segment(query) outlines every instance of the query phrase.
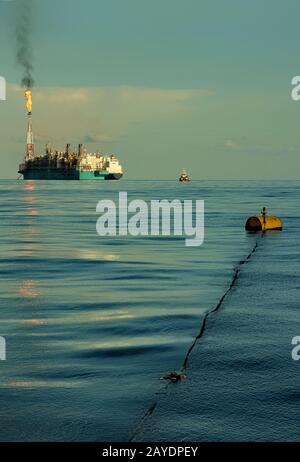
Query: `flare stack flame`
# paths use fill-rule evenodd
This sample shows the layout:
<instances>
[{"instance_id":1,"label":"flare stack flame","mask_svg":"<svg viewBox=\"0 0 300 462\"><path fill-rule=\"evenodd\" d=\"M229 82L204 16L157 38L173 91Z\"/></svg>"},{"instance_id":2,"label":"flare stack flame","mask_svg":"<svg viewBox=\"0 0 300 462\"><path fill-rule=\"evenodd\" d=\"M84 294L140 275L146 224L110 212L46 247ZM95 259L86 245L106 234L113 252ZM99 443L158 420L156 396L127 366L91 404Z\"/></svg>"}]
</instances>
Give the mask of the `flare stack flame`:
<instances>
[{"instance_id":1,"label":"flare stack flame","mask_svg":"<svg viewBox=\"0 0 300 462\"><path fill-rule=\"evenodd\" d=\"M28 89L25 91L26 103L28 115L30 115L32 111L32 94L30 90Z\"/></svg>"},{"instance_id":2,"label":"flare stack flame","mask_svg":"<svg viewBox=\"0 0 300 462\"><path fill-rule=\"evenodd\" d=\"M26 159L28 160L33 159L34 155L34 143L33 139L32 120L32 96L31 92L28 88L25 92L26 102L27 111L28 115L27 139Z\"/></svg>"}]
</instances>

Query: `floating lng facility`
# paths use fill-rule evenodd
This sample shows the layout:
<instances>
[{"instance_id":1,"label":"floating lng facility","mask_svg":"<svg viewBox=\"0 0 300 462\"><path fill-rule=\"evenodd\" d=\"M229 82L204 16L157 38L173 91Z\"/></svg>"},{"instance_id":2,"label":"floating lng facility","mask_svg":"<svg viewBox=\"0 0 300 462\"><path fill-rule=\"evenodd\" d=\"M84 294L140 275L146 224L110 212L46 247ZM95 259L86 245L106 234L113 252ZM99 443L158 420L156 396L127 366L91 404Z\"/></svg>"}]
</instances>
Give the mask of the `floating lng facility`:
<instances>
[{"instance_id":1,"label":"floating lng facility","mask_svg":"<svg viewBox=\"0 0 300 462\"><path fill-rule=\"evenodd\" d=\"M121 178L123 174L121 166L117 158L113 155L102 155L98 153L87 153L85 146L79 143L77 152L73 152L70 144L67 144L65 151L58 151L46 144L46 151L44 155L36 155L34 151L34 145L32 119L32 96L31 92L28 88L25 92L27 107L28 120L27 129L27 139L26 152L24 162L20 164L18 173L22 174L24 180L80 180L84 179L107 180L117 180Z\"/></svg>"}]
</instances>

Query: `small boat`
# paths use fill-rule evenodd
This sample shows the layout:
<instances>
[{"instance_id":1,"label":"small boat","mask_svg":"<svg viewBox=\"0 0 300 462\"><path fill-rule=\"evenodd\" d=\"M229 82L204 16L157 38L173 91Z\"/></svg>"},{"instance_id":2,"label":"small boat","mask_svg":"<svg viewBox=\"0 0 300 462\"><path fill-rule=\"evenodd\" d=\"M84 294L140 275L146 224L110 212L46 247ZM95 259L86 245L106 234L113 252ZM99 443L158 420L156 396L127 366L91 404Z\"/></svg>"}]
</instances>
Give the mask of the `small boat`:
<instances>
[{"instance_id":1,"label":"small boat","mask_svg":"<svg viewBox=\"0 0 300 462\"><path fill-rule=\"evenodd\" d=\"M187 182L191 181L185 169L183 169L180 176L179 181L182 182Z\"/></svg>"}]
</instances>

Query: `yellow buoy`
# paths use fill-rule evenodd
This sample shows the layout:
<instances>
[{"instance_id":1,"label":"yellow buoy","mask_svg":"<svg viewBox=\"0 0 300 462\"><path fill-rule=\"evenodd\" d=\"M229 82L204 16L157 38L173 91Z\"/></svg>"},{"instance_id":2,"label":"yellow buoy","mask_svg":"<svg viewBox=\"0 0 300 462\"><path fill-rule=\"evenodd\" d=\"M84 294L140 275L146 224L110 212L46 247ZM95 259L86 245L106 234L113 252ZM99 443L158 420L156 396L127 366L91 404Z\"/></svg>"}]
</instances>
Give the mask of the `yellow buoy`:
<instances>
[{"instance_id":1,"label":"yellow buoy","mask_svg":"<svg viewBox=\"0 0 300 462\"><path fill-rule=\"evenodd\" d=\"M262 210L262 215L249 217L246 222L245 227L246 230L251 231L256 231L277 230L282 230L283 226L281 221L279 217L273 216L267 216L267 211L265 207Z\"/></svg>"}]
</instances>

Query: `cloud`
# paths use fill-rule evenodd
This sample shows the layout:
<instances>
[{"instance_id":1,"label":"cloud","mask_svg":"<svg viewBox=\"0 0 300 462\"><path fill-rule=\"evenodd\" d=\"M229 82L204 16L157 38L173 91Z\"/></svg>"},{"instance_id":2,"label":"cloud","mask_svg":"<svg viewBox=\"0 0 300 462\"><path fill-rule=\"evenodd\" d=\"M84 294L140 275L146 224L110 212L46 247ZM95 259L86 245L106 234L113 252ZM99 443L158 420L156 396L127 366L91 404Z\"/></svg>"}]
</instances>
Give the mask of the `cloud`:
<instances>
[{"instance_id":1,"label":"cloud","mask_svg":"<svg viewBox=\"0 0 300 462\"><path fill-rule=\"evenodd\" d=\"M227 139L224 144L225 148L233 150L236 150L241 149L241 146L236 142L230 139Z\"/></svg>"},{"instance_id":2,"label":"cloud","mask_svg":"<svg viewBox=\"0 0 300 462\"><path fill-rule=\"evenodd\" d=\"M83 88L65 87L36 87L33 91L33 98L37 103L60 104L64 104L67 102L77 102L82 103L87 102L92 103L101 102L106 103L109 99L111 103L118 102L119 105L126 106L147 104L152 106L156 104L177 104L184 103L202 97L210 96L214 94L211 90L199 89L170 89L120 85L122 86L104 86ZM9 83L8 88L14 93L22 93L23 90L17 85Z\"/></svg>"},{"instance_id":3,"label":"cloud","mask_svg":"<svg viewBox=\"0 0 300 462\"><path fill-rule=\"evenodd\" d=\"M41 142L46 140L55 144L70 142L76 144L80 142L109 144L128 136L134 138L160 123L173 124L175 118L181 117L183 118L197 108L202 100L214 94L212 91L204 89L172 89L122 85L120 86L103 86L82 88L68 87L34 87L33 92L33 110L34 132L38 134L35 140ZM16 106L16 113L21 114L22 106L25 113L25 100L22 89L17 85L8 83L8 100Z\"/></svg>"},{"instance_id":4,"label":"cloud","mask_svg":"<svg viewBox=\"0 0 300 462\"><path fill-rule=\"evenodd\" d=\"M83 89L68 89L57 88L53 89L45 90L41 89L37 89L34 93L34 97L36 101L44 103L64 104L67 102L73 102L82 103L88 100L88 92Z\"/></svg>"},{"instance_id":5,"label":"cloud","mask_svg":"<svg viewBox=\"0 0 300 462\"><path fill-rule=\"evenodd\" d=\"M92 143L105 142L109 142L113 141L113 137L107 134L103 134L88 134L84 135L82 139L84 143Z\"/></svg>"}]
</instances>

